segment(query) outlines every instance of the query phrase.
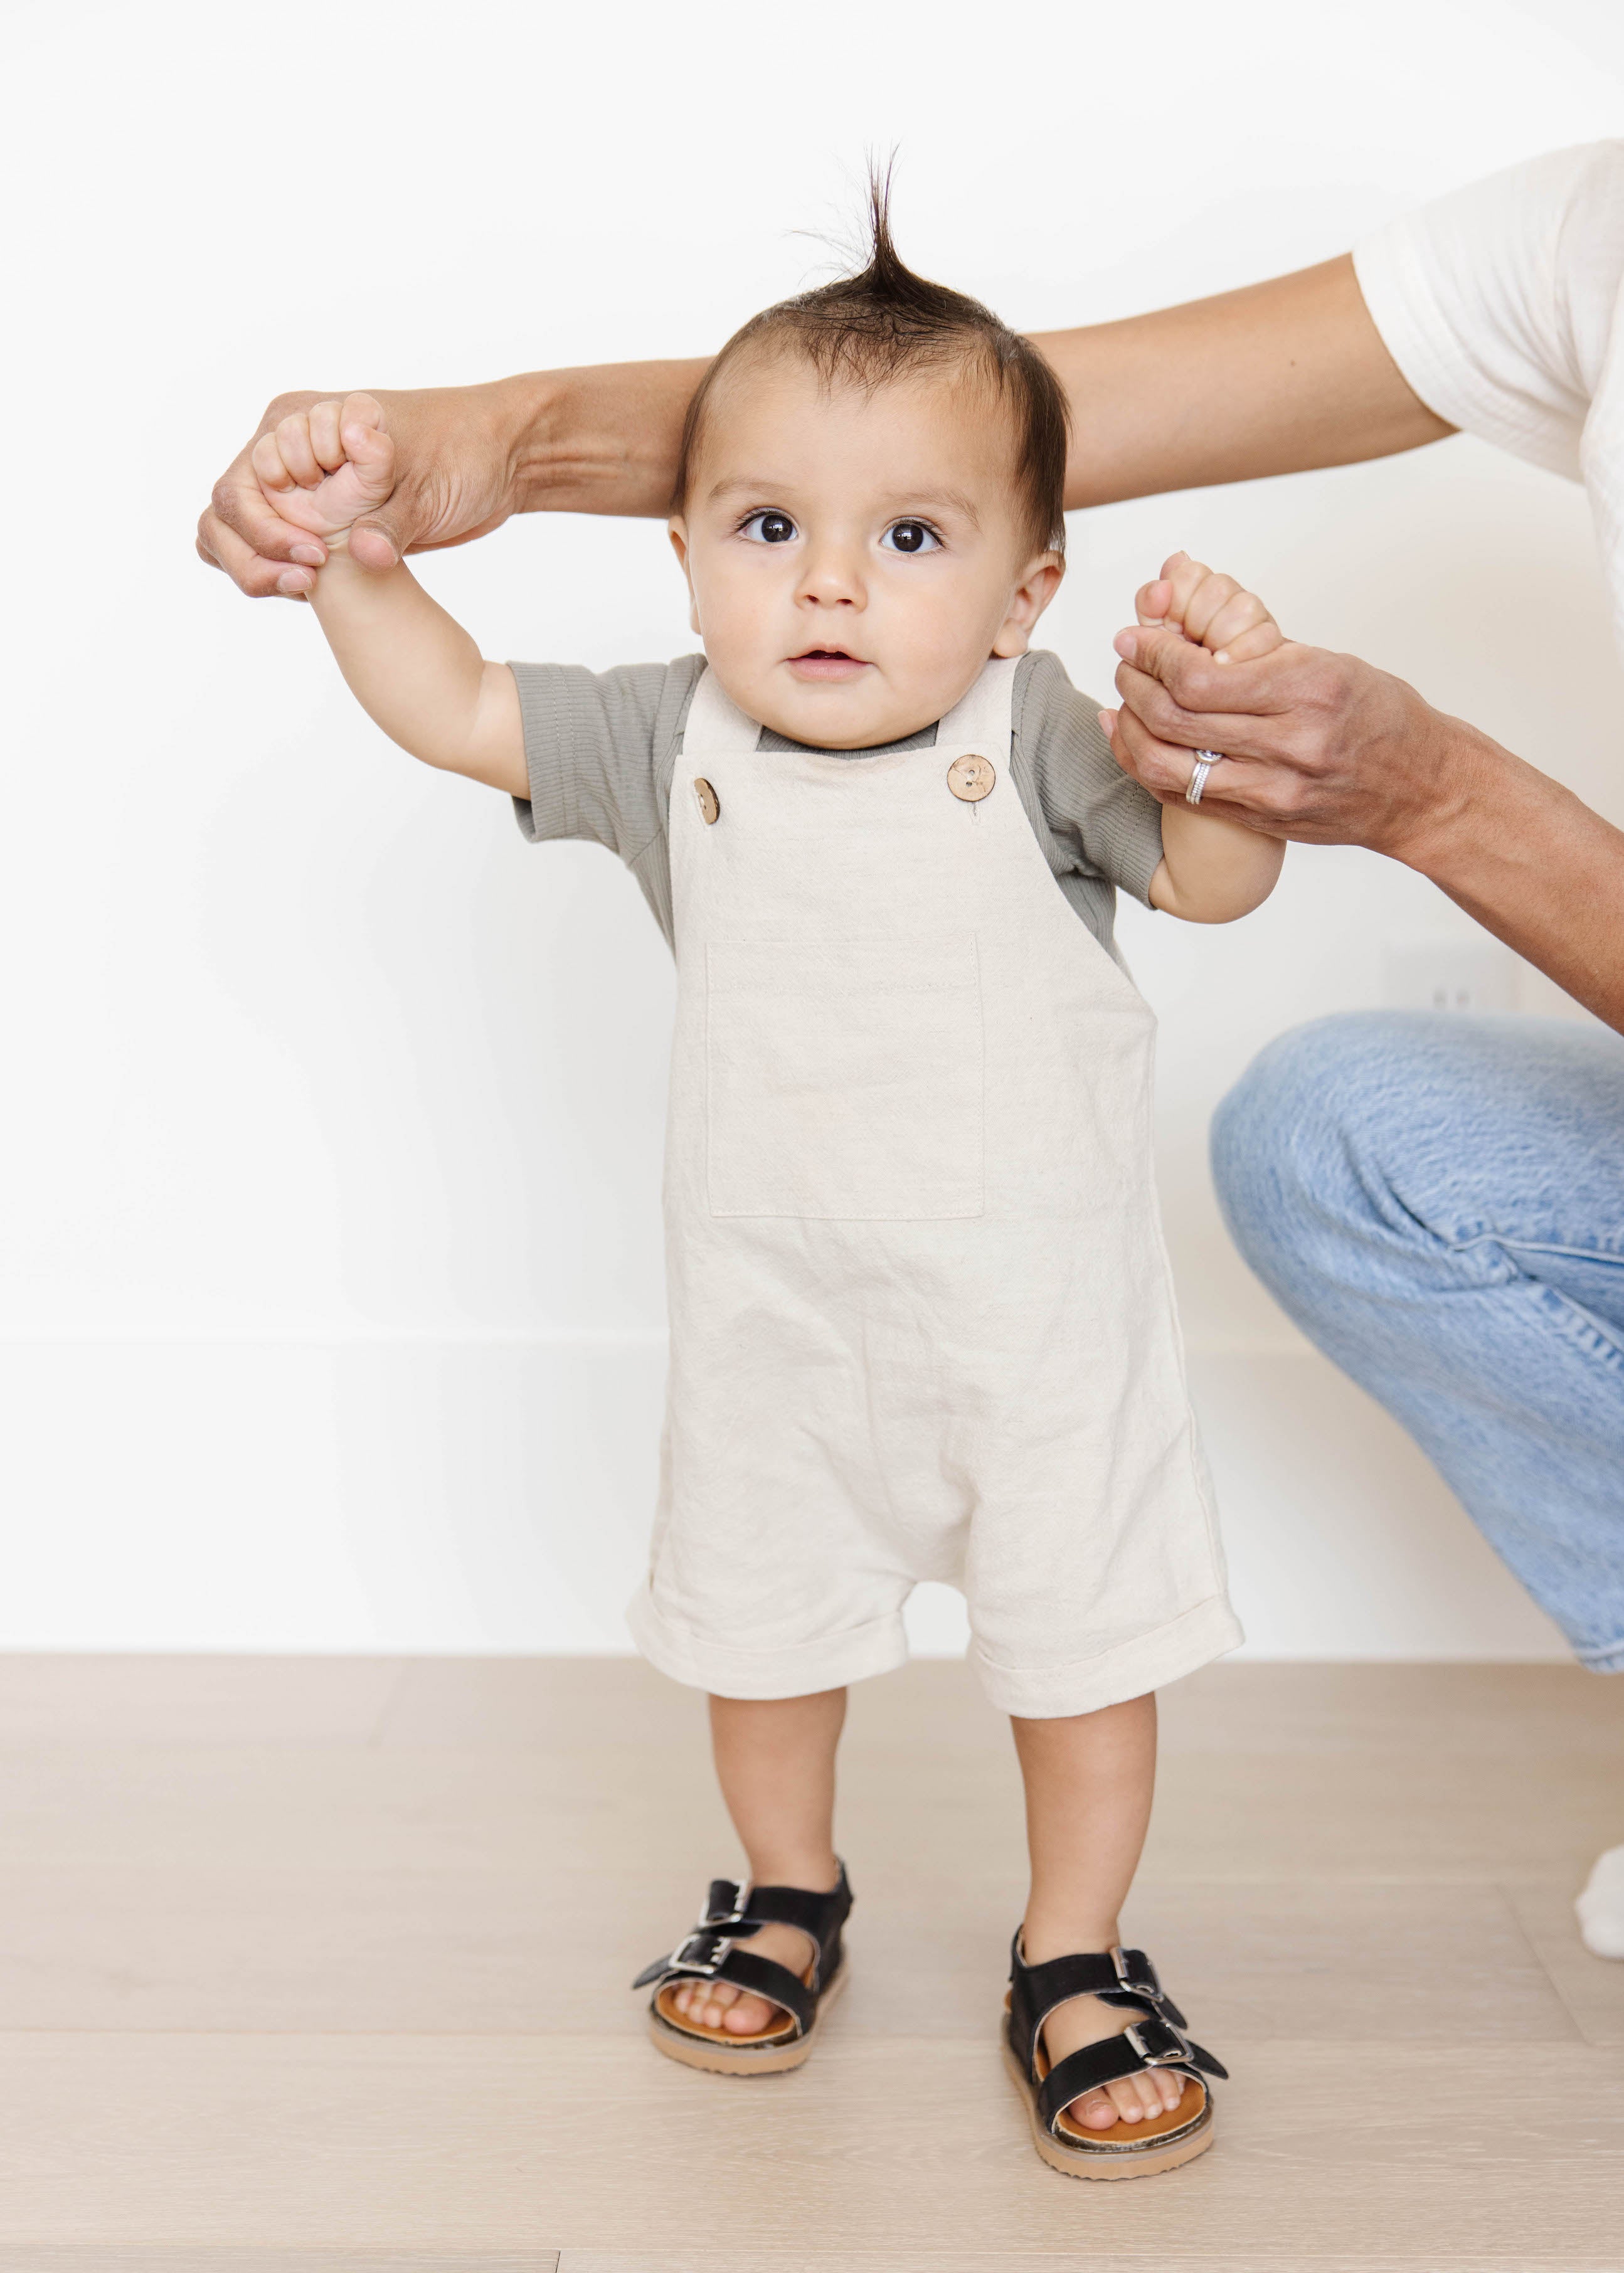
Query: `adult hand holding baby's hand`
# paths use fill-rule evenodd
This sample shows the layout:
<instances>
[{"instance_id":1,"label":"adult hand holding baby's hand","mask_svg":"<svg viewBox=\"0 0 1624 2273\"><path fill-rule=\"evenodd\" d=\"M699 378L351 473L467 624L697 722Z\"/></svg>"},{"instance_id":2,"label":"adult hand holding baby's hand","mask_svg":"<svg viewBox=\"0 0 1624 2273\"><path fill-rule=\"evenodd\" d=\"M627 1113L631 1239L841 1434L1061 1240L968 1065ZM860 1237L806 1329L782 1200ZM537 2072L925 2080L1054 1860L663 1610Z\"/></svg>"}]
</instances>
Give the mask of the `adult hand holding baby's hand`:
<instances>
[{"instance_id":1,"label":"adult hand holding baby's hand","mask_svg":"<svg viewBox=\"0 0 1624 2273\"><path fill-rule=\"evenodd\" d=\"M387 569L407 552L468 542L500 525L515 507L515 453L507 394L500 382L487 387L389 391L365 398L380 404L398 457L394 487L354 524L350 548L352 557L368 568ZM301 597L309 593L327 551L321 536L282 511L290 493L262 487L253 454L289 417L310 414L322 401L356 400L306 392L280 395L268 407L256 434L219 480L198 526L196 549L206 564L222 568L247 596Z\"/></svg>"},{"instance_id":2,"label":"adult hand holding baby's hand","mask_svg":"<svg viewBox=\"0 0 1624 2273\"><path fill-rule=\"evenodd\" d=\"M353 525L387 499L395 486L395 446L384 430L384 412L374 397L353 393L341 401L328 399L288 414L253 444L250 462L263 495L286 524L320 540L325 549L347 548Z\"/></svg>"},{"instance_id":3,"label":"adult hand holding baby's hand","mask_svg":"<svg viewBox=\"0 0 1624 2273\"><path fill-rule=\"evenodd\" d=\"M1254 597L1179 553L1138 594L1139 623L1116 637L1122 710L1101 714L1119 765L1165 804L1183 799L1197 749L1223 754L1207 782L1203 806L1270 833L1298 841L1360 844L1424 866L1431 829L1454 799L1451 726L1404 683L1358 660L1286 640Z\"/></svg>"}]
</instances>

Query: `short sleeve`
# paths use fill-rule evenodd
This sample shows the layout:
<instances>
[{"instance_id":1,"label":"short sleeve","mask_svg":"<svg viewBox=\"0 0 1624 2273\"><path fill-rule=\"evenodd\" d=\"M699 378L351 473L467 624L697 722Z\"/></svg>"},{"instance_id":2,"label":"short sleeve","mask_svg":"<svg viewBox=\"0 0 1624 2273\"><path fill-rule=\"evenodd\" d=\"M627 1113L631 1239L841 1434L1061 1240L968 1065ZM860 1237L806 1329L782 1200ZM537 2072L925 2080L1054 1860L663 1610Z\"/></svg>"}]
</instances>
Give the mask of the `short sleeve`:
<instances>
[{"instance_id":1,"label":"short sleeve","mask_svg":"<svg viewBox=\"0 0 1624 2273\"><path fill-rule=\"evenodd\" d=\"M1016 680L1014 739L1032 773L1046 827L1079 875L1102 878L1147 906L1151 880L1162 858L1162 811L1158 801L1119 768L1098 722L1097 705L1073 687L1057 656L1039 651Z\"/></svg>"},{"instance_id":2,"label":"short sleeve","mask_svg":"<svg viewBox=\"0 0 1624 2273\"><path fill-rule=\"evenodd\" d=\"M518 825L529 842L579 837L604 844L634 865L665 830L658 780L660 757L674 742L704 658L695 655L673 663L622 666L600 674L569 665L510 664L519 693L530 797L514 801Z\"/></svg>"},{"instance_id":3,"label":"short sleeve","mask_svg":"<svg viewBox=\"0 0 1624 2273\"><path fill-rule=\"evenodd\" d=\"M1579 477L1581 434L1603 367L1624 263L1624 142L1608 141L1553 153L1474 184L1394 221L1357 244L1353 257L1362 295L1387 348L1422 401L1447 423L1557 473Z\"/></svg>"}]
</instances>

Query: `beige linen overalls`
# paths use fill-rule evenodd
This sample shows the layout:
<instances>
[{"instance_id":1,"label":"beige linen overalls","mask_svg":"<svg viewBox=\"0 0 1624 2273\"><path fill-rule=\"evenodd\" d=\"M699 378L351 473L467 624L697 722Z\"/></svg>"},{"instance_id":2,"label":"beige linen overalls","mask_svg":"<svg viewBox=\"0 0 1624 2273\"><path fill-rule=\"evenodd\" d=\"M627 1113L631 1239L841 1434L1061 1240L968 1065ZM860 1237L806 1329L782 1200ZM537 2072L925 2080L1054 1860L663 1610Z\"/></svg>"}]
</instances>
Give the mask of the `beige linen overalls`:
<instances>
[{"instance_id":1,"label":"beige linen overalls","mask_svg":"<svg viewBox=\"0 0 1624 2273\"><path fill-rule=\"evenodd\" d=\"M662 1481L649 1578L630 1610L639 1647L669 1676L726 1696L768 1699L827 1690L906 1661L902 1603L920 1579L949 1580L966 1594L974 1658L994 1703L1023 1717L1071 1715L1139 1694L1193 1669L1238 1642L1188 1394L1149 1159L1154 1014L1056 889L1010 774L1013 661L994 661L939 728L935 747L875 756L757 752L760 732L705 671L695 692L670 799L670 841L679 986L665 1172L671 1358Z\"/></svg>"}]
</instances>

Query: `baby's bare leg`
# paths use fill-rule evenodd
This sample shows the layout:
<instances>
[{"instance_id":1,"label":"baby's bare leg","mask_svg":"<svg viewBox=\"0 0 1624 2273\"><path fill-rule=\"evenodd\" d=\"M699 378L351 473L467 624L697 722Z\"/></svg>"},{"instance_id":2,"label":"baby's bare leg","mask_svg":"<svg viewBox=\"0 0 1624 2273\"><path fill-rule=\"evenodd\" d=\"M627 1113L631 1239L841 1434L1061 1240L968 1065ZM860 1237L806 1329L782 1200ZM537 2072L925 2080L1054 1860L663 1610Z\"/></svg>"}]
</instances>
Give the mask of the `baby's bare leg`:
<instances>
[{"instance_id":1,"label":"baby's bare leg","mask_svg":"<svg viewBox=\"0 0 1624 2273\"><path fill-rule=\"evenodd\" d=\"M713 1755L724 1797L747 1856L751 1882L831 1892L839 1874L832 1841L836 1750L846 1713L846 1691L841 1689L776 1701L710 1698ZM780 2017L778 2007L725 1983L691 1982L678 1991L677 2008L709 2026L743 2035L759 2034ZM748 1947L801 1974L813 1954L809 1939L795 1928L770 1924L748 1939Z\"/></svg>"},{"instance_id":2,"label":"baby's bare leg","mask_svg":"<svg viewBox=\"0 0 1624 2273\"><path fill-rule=\"evenodd\" d=\"M1092 1714L1064 1718L1011 1721L1026 1789L1032 1887L1023 1930L1025 1957L1033 1964L1071 1953L1103 1951L1119 1942L1118 1914L1139 1860L1154 1792L1156 1735L1155 1699L1150 1694ZM1185 2079L1158 2070L1133 2076L1087 2094L1072 2105L1071 2119L1103 2130L1117 2119L1134 2121L1177 2104ZM1044 2024L1043 2040L1052 2064L1085 2044L1122 2031L1136 2016L1091 1997L1079 1997L1057 2008Z\"/></svg>"}]
</instances>

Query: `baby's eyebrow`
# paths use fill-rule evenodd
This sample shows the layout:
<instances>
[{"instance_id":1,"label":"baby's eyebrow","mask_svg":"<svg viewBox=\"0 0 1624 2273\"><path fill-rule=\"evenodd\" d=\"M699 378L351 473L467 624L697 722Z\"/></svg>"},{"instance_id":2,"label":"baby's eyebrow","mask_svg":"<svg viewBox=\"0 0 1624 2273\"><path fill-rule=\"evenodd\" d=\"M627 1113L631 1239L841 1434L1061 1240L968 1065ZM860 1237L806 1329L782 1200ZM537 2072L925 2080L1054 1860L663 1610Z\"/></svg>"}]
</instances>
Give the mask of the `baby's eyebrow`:
<instances>
[{"instance_id":1,"label":"baby's eyebrow","mask_svg":"<svg viewBox=\"0 0 1624 2273\"><path fill-rule=\"evenodd\" d=\"M743 492L759 496L778 494L787 495L792 485L772 478L746 474L727 476L713 484L706 494L709 500L713 500L732 493Z\"/></svg>"},{"instance_id":2,"label":"baby's eyebrow","mask_svg":"<svg viewBox=\"0 0 1624 2273\"><path fill-rule=\"evenodd\" d=\"M906 507L953 511L960 514L974 528L981 529L981 514L973 499L965 493L955 490L944 490L936 491L911 491L895 493L891 499L881 501L887 510L898 512Z\"/></svg>"}]
</instances>

